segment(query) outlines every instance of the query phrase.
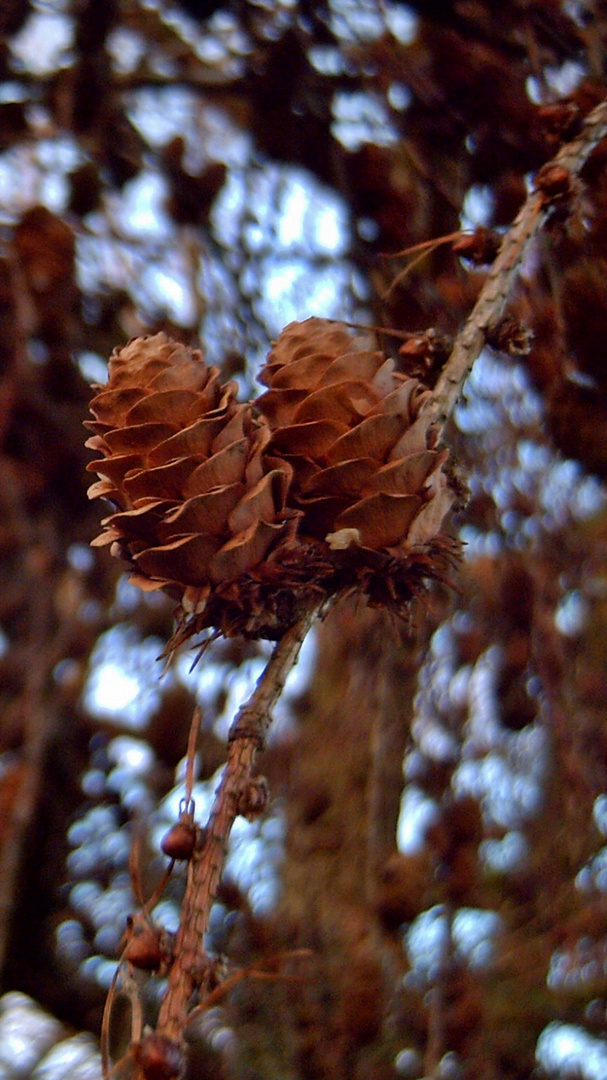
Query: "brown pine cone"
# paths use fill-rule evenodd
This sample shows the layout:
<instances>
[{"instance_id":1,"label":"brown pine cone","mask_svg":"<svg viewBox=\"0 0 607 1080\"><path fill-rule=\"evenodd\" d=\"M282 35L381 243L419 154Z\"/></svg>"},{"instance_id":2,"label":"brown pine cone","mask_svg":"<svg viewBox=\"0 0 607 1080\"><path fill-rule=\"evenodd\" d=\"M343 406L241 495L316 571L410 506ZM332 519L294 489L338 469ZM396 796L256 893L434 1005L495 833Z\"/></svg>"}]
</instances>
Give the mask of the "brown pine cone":
<instances>
[{"instance_id":1,"label":"brown pine cone","mask_svg":"<svg viewBox=\"0 0 607 1080\"><path fill-rule=\"evenodd\" d=\"M260 377L271 389L251 405L235 403L236 383L220 384L218 369L206 366L201 354L160 335L135 340L111 356L108 385L91 401L93 435L86 444L103 455L88 466L101 477L88 494L108 498L115 506L95 544L112 543L112 551L132 563L133 581L145 589L163 588L181 601L178 630L172 645L207 627L247 637L280 637L310 606L347 591L362 590L372 602L401 614L429 577L443 577L455 548L439 531L454 496L444 468L447 452L435 449L433 433L421 409L429 393L417 380L399 375L366 335L354 334L341 324L313 318L285 328L272 351Z\"/></svg>"},{"instance_id":2,"label":"brown pine cone","mask_svg":"<svg viewBox=\"0 0 607 1080\"><path fill-rule=\"evenodd\" d=\"M265 634L267 618L249 575L281 541L286 541L295 530L297 515L284 507L291 467L265 454L270 434L264 419L254 419L249 405L235 403L237 383L220 384L218 368L208 367L200 353L159 334L134 340L110 357L108 384L93 399L90 406L95 419L86 425L94 433L86 444L103 455L87 466L101 477L89 490L89 497L105 496L118 509L102 522L104 530L93 544L113 543L113 553L126 558L134 569L132 580L144 589L164 588L181 601L189 633L212 624L229 633Z\"/></svg>"},{"instance_id":3,"label":"brown pine cone","mask_svg":"<svg viewBox=\"0 0 607 1080\"><path fill-rule=\"evenodd\" d=\"M438 541L442 522L455 497L444 468L448 453L435 448L436 437L422 409L430 393L420 382L394 372L394 361L377 351L369 334L351 332L342 324L315 318L289 325L278 338L259 377L269 390L254 403L273 429L269 450L292 466L293 474L287 504L301 512L299 535L325 542L333 550L381 552L412 565Z\"/></svg>"}]
</instances>

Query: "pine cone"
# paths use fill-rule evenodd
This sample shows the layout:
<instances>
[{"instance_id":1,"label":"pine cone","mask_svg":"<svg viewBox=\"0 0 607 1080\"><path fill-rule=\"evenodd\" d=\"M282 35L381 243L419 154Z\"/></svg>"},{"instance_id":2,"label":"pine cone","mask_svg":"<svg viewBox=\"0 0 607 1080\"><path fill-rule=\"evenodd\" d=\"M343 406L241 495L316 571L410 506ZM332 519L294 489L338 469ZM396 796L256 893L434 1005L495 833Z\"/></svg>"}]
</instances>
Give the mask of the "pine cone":
<instances>
[{"instance_id":1,"label":"pine cone","mask_svg":"<svg viewBox=\"0 0 607 1080\"><path fill-rule=\"evenodd\" d=\"M164 588L181 600L185 616L195 616L195 631L212 624L228 633L249 631L251 636L264 632L264 613L259 611L260 597L251 593L251 571L263 564L271 550L294 533L297 515L284 507L291 466L265 454L270 434L266 421L254 418L249 405L236 404L237 383L220 384L218 369L206 366L201 353L159 335L135 339L110 357L108 384L93 398L90 408L96 419L86 424L94 433L86 445L104 455L87 466L101 477L89 490L89 496L109 499L118 509L102 522L104 530L93 544L113 544L113 553L126 558L134 568L133 581L144 589ZM236 607L226 598L231 588Z\"/></svg>"},{"instance_id":2,"label":"pine cone","mask_svg":"<svg viewBox=\"0 0 607 1080\"><path fill-rule=\"evenodd\" d=\"M108 385L91 401L93 435L86 444L103 455L87 467L101 476L88 495L108 498L117 510L103 521L104 532L92 543L113 545L112 551L132 563L133 581L145 589L164 588L182 602L174 644L211 625L227 635L279 638L309 607L352 590L364 591L371 602L401 614L429 577L443 578L455 547L439 531L455 495L444 468L448 452L435 449L433 433L422 409L429 393L418 381L395 373L394 362L375 350L368 335L354 334L341 324L311 319L285 328L272 351L260 377L271 389L251 405L235 403L236 383L220 384L218 369L206 366L201 354L160 335L135 340L110 358Z\"/></svg>"},{"instance_id":3,"label":"pine cone","mask_svg":"<svg viewBox=\"0 0 607 1080\"><path fill-rule=\"evenodd\" d=\"M292 466L293 476L288 497L289 505L302 513L299 533L325 542L334 550L356 547L384 552L400 560L409 558L437 539L443 519L455 497L443 467L449 453L435 448L435 435L421 408L431 393L417 380L395 373L394 362L375 349L371 335L351 332L342 324L314 318L291 324L281 333L259 377L270 389L255 402L273 431L269 450Z\"/></svg>"}]
</instances>

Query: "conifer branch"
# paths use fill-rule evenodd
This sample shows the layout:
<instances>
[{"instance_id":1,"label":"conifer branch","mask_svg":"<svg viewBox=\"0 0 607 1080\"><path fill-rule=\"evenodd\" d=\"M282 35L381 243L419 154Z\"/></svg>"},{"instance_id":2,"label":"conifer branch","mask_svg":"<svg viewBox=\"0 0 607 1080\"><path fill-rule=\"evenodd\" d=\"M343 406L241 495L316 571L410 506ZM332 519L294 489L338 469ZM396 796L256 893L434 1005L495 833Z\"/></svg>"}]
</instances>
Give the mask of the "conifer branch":
<instances>
[{"instance_id":1,"label":"conifer branch","mask_svg":"<svg viewBox=\"0 0 607 1080\"><path fill-rule=\"evenodd\" d=\"M442 431L451 414L474 363L486 342L489 331L498 324L503 315L515 281L530 245L552 212L552 203L544 190L535 188L530 194L504 238L498 254L472 312L457 337L449 358L437 382L432 396L425 407L426 413ZM543 170L553 167L564 170L572 177L577 177L594 149L607 135L607 102L602 102L589 114L579 135L573 140L563 146L553 160Z\"/></svg>"},{"instance_id":2,"label":"conifer branch","mask_svg":"<svg viewBox=\"0 0 607 1080\"><path fill-rule=\"evenodd\" d=\"M166 993L161 1007L156 1035L181 1044L194 992L209 990L204 986L210 967L204 946L204 936L208 927L210 910L221 876L233 823L238 814L262 812L264 799L255 771L257 757L264 747L273 709L281 693L288 675L297 660L302 644L317 614L314 607L279 640L251 698L241 708L235 718L230 732L227 761L206 828L200 832L200 839L189 865L187 884L175 946L175 959L169 974Z\"/></svg>"}]
</instances>

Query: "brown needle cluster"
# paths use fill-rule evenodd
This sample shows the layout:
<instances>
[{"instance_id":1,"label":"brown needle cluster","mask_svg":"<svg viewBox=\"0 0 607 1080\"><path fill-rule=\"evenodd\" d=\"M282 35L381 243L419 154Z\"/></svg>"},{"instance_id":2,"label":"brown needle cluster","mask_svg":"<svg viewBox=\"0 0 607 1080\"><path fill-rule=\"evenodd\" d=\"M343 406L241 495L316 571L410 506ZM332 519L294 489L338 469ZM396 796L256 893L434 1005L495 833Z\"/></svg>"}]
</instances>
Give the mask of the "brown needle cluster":
<instances>
[{"instance_id":1,"label":"brown needle cluster","mask_svg":"<svg viewBox=\"0 0 607 1080\"><path fill-rule=\"evenodd\" d=\"M429 393L417 380L400 375L367 335L350 331L342 324L315 318L288 326L279 337L259 378L270 388L256 402L236 403L236 383L221 384L218 369L206 365L201 353L159 335L134 340L110 357L108 384L92 399L89 446L101 455L88 466L101 477L89 490L90 497L102 496L114 506L94 544L112 544L112 552L131 563L134 582L145 589L165 588L180 601L182 638L211 625L226 634L279 638L308 608L337 593L359 587L373 601L401 613L426 578L443 574L448 547L440 536L441 523L454 498L444 466L448 453L433 446L434 434L423 408Z\"/></svg>"}]
</instances>

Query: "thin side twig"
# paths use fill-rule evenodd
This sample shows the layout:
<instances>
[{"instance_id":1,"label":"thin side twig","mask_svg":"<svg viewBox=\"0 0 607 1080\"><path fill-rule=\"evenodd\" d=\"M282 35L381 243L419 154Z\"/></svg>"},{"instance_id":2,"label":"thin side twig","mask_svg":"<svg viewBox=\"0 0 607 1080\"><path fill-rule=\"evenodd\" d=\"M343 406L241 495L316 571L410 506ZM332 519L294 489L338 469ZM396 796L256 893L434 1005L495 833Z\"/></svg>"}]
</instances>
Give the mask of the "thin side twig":
<instances>
[{"instance_id":1,"label":"thin side twig","mask_svg":"<svg viewBox=\"0 0 607 1080\"><path fill-rule=\"evenodd\" d=\"M193 996L198 989L203 989L208 964L204 946L204 936L208 927L210 910L221 876L231 829L249 789L255 782L255 765L258 754L263 749L270 724L272 710L280 695L287 677L296 661L303 642L317 614L316 610L310 610L277 644L251 698L239 711L231 727L227 761L206 828L189 864L187 884L175 946L175 958L168 977L167 989L161 1007L156 1030L158 1035L181 1044Z\"/></svg>"},{"instance_id":2,"label":"thin side twig","mask_svg":"<svg viewBox=\"0 0 607 1080\"><path fill-rule=\"evenodd\" d=\"M451 414L473 365L486 342L488 332L502 317L514 283L529 246L548 218L551 208L543 192L534 190L529 196L504 238L500 250L472 312L457 337L450 356L425 407L425 413L442 430ZM579 135L572 141L564 145L553 160L552 164L565 169L573 177L578 175L594 149L603 138L607 137L607 102L603 102L589 114Z\"/></svg>"}]
</instances>

